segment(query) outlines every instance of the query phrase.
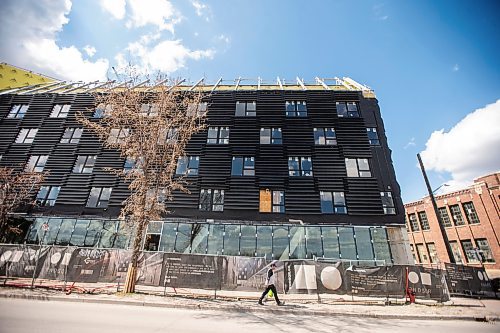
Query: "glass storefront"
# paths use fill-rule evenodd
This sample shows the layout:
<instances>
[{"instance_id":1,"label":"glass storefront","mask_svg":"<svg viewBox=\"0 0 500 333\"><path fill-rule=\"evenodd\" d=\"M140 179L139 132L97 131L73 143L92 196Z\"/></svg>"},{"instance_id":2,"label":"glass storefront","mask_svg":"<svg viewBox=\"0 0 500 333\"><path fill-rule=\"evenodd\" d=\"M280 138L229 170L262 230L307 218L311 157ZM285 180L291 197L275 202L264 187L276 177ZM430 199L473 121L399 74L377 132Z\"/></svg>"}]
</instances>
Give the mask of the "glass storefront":
<instances>
[{"instance_id":1,"label":"glass storefront","mask_svg":"<svg viewBox=\"0 0 500 333\"><path fill-rule=\"evenodd\" d=\"M268 225L196 223L165 221L155 221L148 225L143 250L185 253L259 257L276 260L325 258L347 260L364 264L392 263L386 229L382 227L365 227L282 225ZM55 218L36 218L27 235L26 242L38 244L43 237L43 244L112 248L131 248L131 230L126 222L118 220ZM47 221L50 230L44 232L41 225Z\"/></svg>"}]
</instances>

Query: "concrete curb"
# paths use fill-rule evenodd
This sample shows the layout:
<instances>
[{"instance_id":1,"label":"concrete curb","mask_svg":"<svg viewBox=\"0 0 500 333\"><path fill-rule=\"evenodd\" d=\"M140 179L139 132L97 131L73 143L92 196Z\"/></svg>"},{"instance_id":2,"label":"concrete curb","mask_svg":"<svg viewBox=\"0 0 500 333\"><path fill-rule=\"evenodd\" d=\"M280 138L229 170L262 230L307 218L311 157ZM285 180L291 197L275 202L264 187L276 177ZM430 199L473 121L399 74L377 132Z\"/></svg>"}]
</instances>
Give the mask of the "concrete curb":
<instances>
[{"instance_id":1,"label":"concrete curb","mask_svg":"<svg viewBox=\"0 0 500 333\"><path fill-rule=\"evenodd\" d=\"M337 316L348 317L360 317L360 314L340 311L329 311L282 308L270 308L270 306L250 306L214 304L177 304L146 301L129 300L109 299L77 298L61 296L20 295L18 294L0 294L0 298L11 299L21 299L43 301L77 302L95 304L106 304L140 306L189 309L191 310L220 311L242 313L270 313L278 315L287 314L315 316L326 316L333 317ZM390 319L409 320L450 320L492 322L499 321L500 318L496 316L471 316L443 315L417 315L395 314L379 314L365 313L361 315L365 318Z\"/></svg>"}]
</instances>

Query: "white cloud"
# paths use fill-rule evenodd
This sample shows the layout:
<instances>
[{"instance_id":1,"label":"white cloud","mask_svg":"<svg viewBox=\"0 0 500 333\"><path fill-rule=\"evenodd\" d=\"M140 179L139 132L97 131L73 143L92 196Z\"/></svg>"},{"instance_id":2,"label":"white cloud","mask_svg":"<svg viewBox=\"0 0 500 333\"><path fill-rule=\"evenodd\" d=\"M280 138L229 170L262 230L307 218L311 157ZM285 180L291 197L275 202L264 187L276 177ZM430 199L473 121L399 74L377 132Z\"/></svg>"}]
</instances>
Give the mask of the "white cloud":
<instances>
[{"instance_id":1,"label":"white cloud","mask_svg":"<svg viewBox=\"0 0 500 333\"><path fill-rule=\"evenodd\" d=\"M441 173L445 172L450 173L452 179L446 182L451 186L447 190L454 190L470 184L474 178L499 170L500 164L500 154L498 153L500 145L500 99L494 103L488 105L469 114L458 123L447 133L442 129L432 133L426 144L426 148L421 154L426 169Z\"/></svg>"},{"instance_id":2,"label":"white cloud","mask_svg":"<svg viewBox=\"0 0 500 333\"><path fill-rule=\"evenodd\" d=\"M89 57L93 57L94 56L96 52L96 48L92 46L88 45L86 45L83 49L87 54Z\"/></svg>"},{"instance_id":3,"label":"white cloud","mask_svg":"<svg viewBox=\"0 0 500 333\"><path fill-rule=\"evenodd\" d=\"M217 39L226 43L227 44L231 43L230 42L230 38L223 34L222 34L218 36Z\"/></svg>"},{"instance_id":4,"label":"white cloud","mask_svg":"<svg viewBox=\"0 0 500 333\"><path fill-rule=\"evenodd\" d=\"M129 8L130 8L129 19L126 23L127 28L136 28L145 26L149 24L157 26L160 31L167 30L174 34L174 26L181 21L181 19L171 2L167 0L150 0L146 1L136 0L128 0Z\"/></svg>"},{"instance_id":5,"label":"white cloud","mask_svg":"<svg viewBox=\"0 0 500 333\"><path fill-rule=\"evenodd\" d=\"M116 19L120 20L124 18L125 17L126 9L126 1L124 0L100 0L100 4L103 9L110 14Z\"/></svg>"},{"instance_id":6,"label":"white cloud","mask_svg":"<svg viewBox=\"0 0 500 333\"><path fill-rule=\"evenodd\" d=\"M207 22L209 22L212 16L211 8L207 5L197 0L192 0L191 3L195 9L196 10L196 14L200 17L204 17Z\"/></svg>"},{"instance_id":7,"label":"white cloud","mask_svg":"<svg viewBox=\"0 0 500 333\"><path fill-rule=\"evenodd\" d=\"M408 143L404 146L404 149L408 149L409 147L416 146L415 139L415 137L412 137Z\"/></svg>"},{"instance_id":8,"label":"white cloud","mask_svg":"<svg viewBox=\"0 0 500 333\"><path fill-rule=\"evenodd\" d=\"M129 56L128 60L123 52L118 54L115 58L118 64L119 71L123 71L126 66L130 63L134 65L141 73L151 73L154 71L159 71L167 73L171 73L186 66L187 60L200 60L204 58L213 58L215 51L211 49L203 50L191 50L183 45L181 40L165 40L160 42L153 46L148 45L155 39L150 36L144 36L139 40L129 44L125 51Z\"/></svg>"},{"instance_id":9,"label":"white cloud","mask_svg":"<svg viewBox=\"0 0 500 333\"><path fill-rule=\"evenodd\" d=\"M57 44L58 34L69 21L67 16L71 10L72 4L70 0L39 0L35 2L27 0L1 1L0 30L0 57L3 61L57 78L71 80L83 80L88 81L105 79L109 62L105 59L98 59L94 61L85 60L79 50L74 46L62 47Z\"/></svg>"},{"instance_id":10,"label":"white cloud","mask_svg":"<svg viewBox=\"0 0 500 333\"><path fill-rule=\"evenodd\" d=\"M452 69L453 72L456 72L460 70L460 68L458 64L455 64Z\"/></svg>"},{"instance_id":11,"label":"white cloud","mask_svg":"<svg viewBox=\"0 0 500 333\"><path fill-rule=\"evenodd\" d=\"M383 3L379 3L374 5L373 5L372 9L376 20L379 20L384 21L388 19L390 15L386 15L385 12L385 4Z\"/></svg>"}]
</instances>

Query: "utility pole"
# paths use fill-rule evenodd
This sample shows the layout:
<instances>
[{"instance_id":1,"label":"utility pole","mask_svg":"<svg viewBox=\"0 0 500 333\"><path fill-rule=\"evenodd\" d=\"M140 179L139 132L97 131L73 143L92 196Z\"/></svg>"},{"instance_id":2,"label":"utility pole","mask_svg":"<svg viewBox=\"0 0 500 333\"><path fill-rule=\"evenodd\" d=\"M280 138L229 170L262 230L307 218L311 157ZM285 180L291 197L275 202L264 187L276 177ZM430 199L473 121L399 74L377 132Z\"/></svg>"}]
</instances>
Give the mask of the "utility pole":
<instances>
[{"instance_id":1,"label":"utility pole","mask_svg":"<svg viewBox=\"0 0 500 333\"><path fill-rule=\"evenodd\" d=\"M433 208L435 214L440 228L441 234L445 244L450 263L455 263L453 252L447 236L445 228L438 210L437 204L426 173L422 160L418 152L417 157L426 185L431 201Z\"/></svg>"}]
</instances>

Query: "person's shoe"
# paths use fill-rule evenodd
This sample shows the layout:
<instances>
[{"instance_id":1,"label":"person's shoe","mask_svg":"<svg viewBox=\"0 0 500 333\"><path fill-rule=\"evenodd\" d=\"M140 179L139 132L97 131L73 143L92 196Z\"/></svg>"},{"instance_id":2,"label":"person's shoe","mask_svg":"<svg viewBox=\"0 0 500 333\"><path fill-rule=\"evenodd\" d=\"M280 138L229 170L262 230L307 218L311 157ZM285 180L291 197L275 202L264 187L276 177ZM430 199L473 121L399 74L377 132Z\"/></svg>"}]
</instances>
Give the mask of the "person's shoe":
<instances>
[{"instance_id":1,"label":"person's shoe","mask_svg":"<svg viewBox=\"0 0 500 333\"><path fill-rule=\"evenodd\" d=\"M285 303L283 301L279 301L281 302L277 303L278 306L283 306Z\"/></svg>"},{"instance_id":2,"label":"person's shoe","mask_svg":"<svg viewBox=\"0 0 500 333\"><path fill-rule=\"evenodd\" d=\"M264 305L260 299L258 302L259 305Z\"/></svg>"}]
</instances>

